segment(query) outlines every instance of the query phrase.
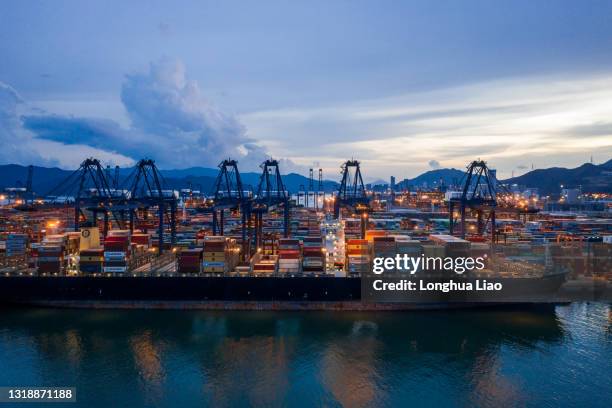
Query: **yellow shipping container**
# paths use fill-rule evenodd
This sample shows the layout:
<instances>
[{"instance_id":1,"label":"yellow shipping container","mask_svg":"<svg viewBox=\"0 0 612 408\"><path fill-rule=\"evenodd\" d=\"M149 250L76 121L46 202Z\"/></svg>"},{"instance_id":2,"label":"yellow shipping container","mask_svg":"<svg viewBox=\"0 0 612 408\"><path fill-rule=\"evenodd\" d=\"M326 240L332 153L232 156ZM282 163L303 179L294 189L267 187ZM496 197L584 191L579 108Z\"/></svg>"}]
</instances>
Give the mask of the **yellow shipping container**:
<instances>
[{"instance_id":1,"label":"yellow shipping container","mask_svg":"<svg viewBox=\"0 0 612 408\"><path fill-rule=\"evenodd\" d=\"M81 251L93 248L100 248L100 238L99 229L96 227L90 227L88 228L81 228L79 244L79 248Z\"/></svg>"},{"instance_id":2,"label":"yellow shipping container","mask_svg":"<svg viewBox=\"0 0 612 408\"><path fill-rule=\"evenodd\" d=\"M205 255L203 256L219 257L223 257L225 256L225 252L207 252L205 249L203 253Z\"/></svg>"}]
</instances>

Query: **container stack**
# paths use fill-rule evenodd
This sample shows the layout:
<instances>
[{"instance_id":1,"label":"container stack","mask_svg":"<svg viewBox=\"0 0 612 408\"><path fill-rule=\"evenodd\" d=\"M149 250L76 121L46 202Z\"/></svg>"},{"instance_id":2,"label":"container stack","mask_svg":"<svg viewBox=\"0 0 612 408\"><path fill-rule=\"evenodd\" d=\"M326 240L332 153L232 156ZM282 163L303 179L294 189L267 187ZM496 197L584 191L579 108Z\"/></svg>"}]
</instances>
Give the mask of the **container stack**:
<instances>
[{"instance_id":1,"label":"container stack","mask_svg":"<svg viewBox=\"0 0 612 408\"><path fill-rule=\"evenodd\" d=\"M80 252L79 266L79 270L83 273L88 273L92 274L97 273L102 273L104 269L104 248L99 248L95 249L91 248L89 249L85 249Z\"/></svg>"},{"instance_id":2,"label":"container stack","mask_svg":"<svg viewBox=\"0 0 612 408\"><path fill-rule=\"evenodd\" d=\"M66 251L67 241L67 236L62 234L56 234L52 235L48 235L43 238L43 242L42 243L43 245L54 246L60 246L62 247L62 251Z\"/></svg>"},{"instance_id":3,"label":"container stack","mask_svg":"<svg viewBox=\"0 0 612 408\"><path fill-rule=\"evenodd\" d=\"M391 236L373 236L372 241L373 257L394 258L396 255L396 244L395 237ZM385 274L396 272L395 269L385 269Z\"/></svg>"},{"instance_id":4,"label":"container stack","mask_svg":"<svg viewBox=\"0 0 612 408\"><path fill-rule=\"evenodd\" d=\"M80 229L80 237L79 244L80 250L92 249L101 248L100 239L100 233L98 227L85 227Z\"/></svg>"},{"instance_id":5,"label":"container stack","mask_svg":"<svg viewBox=\"0 0 612 408\"><path fill-rule=\"evenodd\" d=\"M300 273L300 244L299 240L290 238L279 239L278 249L279 261L279 266L278 270L280 274L296 274Z\"/></svg>"},{"instance_id":6,"label":"container stack","mask_svg":"<svg viewBox=\"0 0 612 408\"><path fill-rule=\"evenodd\" d=\"M8 257L21 257L25 256L28 239L27 234L13 233L9 233L5 242L5 255Z\"/></svg>"},{"instance_id":7,"label":"container stack","mask_svg":"<svg viewBox=\"0 0 612 408\"><path fill-rule=\"evenodd\" d=\"M235 271L237 276L247 276L250 274L251 270L251 266L247 264L245 265L238 265L235 267Z\"/></svg>"},{"instance_id":8,"label":"container stack","mask_svg":"<svg viewBox=\"0 0 612 408\"><path fill-rule=\"evenodd\" d=\"M151 247L151 235L146 233L133 233L131 236L131 243L141 245L147 248Z\"/></svg>"},{"instance_id":9,"label":"container stack","mask_svg":"<svg viewBox=\"0 0 612 408\"><path fill-rule=\"evenodd\" d=\"M368 241L364 239L347 239L347 272L351 275L359 275L367 273L370 269L371 258Z\"/></svg>"},{"instance_id":10,"label":"container stack","mask_svg":"<svg viewBox=\"0 0 612 408\"><path fill-rule=\"evenodd\" d=\"M46 244L38 248L38 272L44 274L61 274L64 270L65 259L64 256L64 247L61 245Z\"/></svg>"},{"instance_id":11,"label":"container stack","mask_svg":"<svg viewBox=\"0 0 612 408\"><path fill-rule=\"evenodd\" d=\"M479 257L483 257L489 254L491 250L490 244L488 243L478 243L472 242L471 245L471 256L475 258Z\"/></svg>"},{"instance_id":12,"label":"container stack","mask_svg":"<svg viewBox=\"0 0 612 408\"><path fill-rule=\"evenodd\" d=\"M370 243L374 242L375 237L376 238L383 238L387 235L386 231L382 230L370 230L366 231L365 239L369 241Z\"/></svg>"},{"instance_id":13,"label":"container stack","mask_svg":"<svg viewBox=\"0 0 612 408\"><path fill-rule=\"evenodd\" d=\"M39 242L31 242L30 245L30 250L29 255L27 259L27 262L28 268L35 269L39 268L38 267L38 249L42 244ZM2 253L0 248L0 256ZM0 242L1 246L2 242Z\"/></svg>"},{"instance_id":14,"label":"container stack","mask_svg":"<svg viewBox=\"0 0 612 408\"><path fill-rule=\"evenodd\" d=\"M434 258L444 258L446 255L446 251L445 247L439 244L435 244L432 243L428 244L424 244L422 245L423 253L425 257Z\"/></svg>"},{"instance_id":15,"label":"container stack","mask_svg":"<svg viewBox=\"0 0 612 408\"><path fill-rule=\"evenodd\" d=\"M325 260L321 235L317 236L304 237L303 242L303 255L302 270L305 272L316 272L323 273L325 270Z\"/></svg>"},{"instance_id":16,"label":"container stack","mask_svg":"<svg viewBox=\"0 0 612 408\"><path fill-rule=\"evenodd\" d=\"M104 273L117 273L121 274L127 272L130 252L130 230L116 230L114 231L110 231L108 236L104 239Z\"/></svg>"},{"instance_id":17,"label":"container stack","mask_svg":"<svg viewBox=\"0 0 612 408\"><path fill-rule=\"evenodd\" d=\"M445 247L446 256L454 258L459 257L466 257L470 255L470 248L471 246L469 241L450 235L441 234L439 235L430 235L429 238L432 243Z\"/></svg>"},{"instance_id":18,"label":"container stack","mask_svg":"<svg viewBox=\"0 0 612 408\"><path fill-rule=\"evenodd\" d=\"M66 250L67 254L73 255L77 255L79 253L81 232L67 232L66 235Z\"/></svg>"},{"instance_id":19,"label":"container stack","mask_svg":"<svg viewBox=\"0 0 612 408\"><path fill-rule=\"evenodd\" d=\"M225 255L226 245L226 238L221 236L209 236L205 238L203 254L203 272L209 274L220 273L224 273L226 269Z\"/></svg>"},{"instance_id":20,"label":"container stack","mask_svg":"<svg viewBox=\"0 0 612 408\"><path fill-rule=\"evenodd\" d=\"M420 241L412 240L406 236L395 236L396 249L396 253L402 256L407 255L408 257L415 258L420 257L423 253L424 249Z\"/></svg>"},{"instance_id":21,"label":"container stack","mask_svg":"<svg viewBox=\"0 0 612 408\"><path fill-rule=\"evenodd\" d=\"M344 221L344 232L347 238L359 238L361 235L361 219L357 218L346 218Z\"/></svg>"},{"instance_id":22,"label":"container stack","mask_svg":"<svg viewBox=\"0 0 612 408\"><path fill-rule=\"evenodd\" d=\"M66 271L67 257L67 253L66 249L67 243L67 236L62 234L46 235L43 239L42 245L37 249L38 263L38 269L39 273L62 274Z\"/></svg>"},{"instance_id":23,"label":"container stack","mask_svg":"<svg viewBox=\"0 0 612 408\"><path fill-rule=\"evenodd\" d=\"M219 236L207 236L204 241L203 264L203 272L210 274L223 274L232 271L238 262L239 258L239 249L236 244L236 240L227 237Z\"/></svg>"},{"instance_id":24,"label":"container stack","mask_svg":"<svg viewBox=\"0 0 612 408\"><path fill-rule=\"evenodd\" d=\"M274 255L263 255L257 262L253 264L253 274L261 276L262 275L272 275L276 274L278 267L278 256Z\"/></svg>"},{"instance_id":25,"label":"container stack","mask_svg":"<svg viewBox=\"0 0 612 408\"><path fill-rule=\"evenodd\" d=\"M609 243L605 241L600 243L596 243L592 245L592 270L593 274L599 275L612 279L612 238Z\"/></svg>"},{"instance_id":26,"label":"container stack","mask_svg":"<svg viewBox=\"0 0 612 408\"><path fill-rule=\"evenodd\" d=\"M203 260L203 250L198 248L199 249L184 249L179 252L177 257L178 273L185 274L187 273L192 274L199 274L202 272Z\"/></svg>"}]
</instances>

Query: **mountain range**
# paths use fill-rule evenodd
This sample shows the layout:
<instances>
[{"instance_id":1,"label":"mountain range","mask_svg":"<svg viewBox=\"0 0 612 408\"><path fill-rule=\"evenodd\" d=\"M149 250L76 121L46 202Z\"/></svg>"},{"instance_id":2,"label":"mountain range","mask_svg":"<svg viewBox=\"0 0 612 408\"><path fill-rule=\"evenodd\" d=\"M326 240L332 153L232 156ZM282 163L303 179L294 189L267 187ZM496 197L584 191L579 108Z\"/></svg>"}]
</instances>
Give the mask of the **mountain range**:
<instances>
[{"instance_id":1,"label":"mountain range","mask_svg":"<svg viewBox=\"0 0 612 408\"><path fill-rule=\"evenodd\" d=\"M466 172L452 168L450 169L445 168L443 169L437 169L428 171L412 179L405 179L399 182L399 188L402 189L406 188L407 189L416 188L426 186L430 187L439 185L442 183L447 186L458 184Z\"/></svg>"},{"instance_id":2,"label":"mountain range","mask_svg":"<svg viewBox=\"0 0 612 408\"><path fill-rule=\"evenodd\" d=\"M539 188L540 194L558 194L562 186L566 188L581 188L583 192L599 192L612 193L612 159L604 163L597 165L590 163L586 163L576 168L571 169L556 167L545 169L536 169L520 176L508 179L503 181L505 183Z\"/></svg>"},{"instance_id":3,"label":"mountain range","mask_svg":"<svg viewBox=\"0 0 612 408\"><path fill-rule=\"evenodd\" d=\"M517 177L500 181L505 184L517 184L521 186L538 188L541 194L558 194L562 185L567 188L581 188L583 192L605 192L612 193L612 159L604 163L598 165L587 163L573 169L555 167L551 168L534 170ZM169 188L178 189L191 187L207 193L212 192L218 169L199 167L174 170L160 170ZM425 185L431 187L437 185L442 181L447 185L457 184L466 172L461 170L443 168L428 171L414 178L401 180L398 184L401 189L421 187ZM47 167L33 166L33 190L41 195L48 192L68 177L73 171ZM11 187L25 186L27 175L27 166L9 164L0 166L0 189ZM309 181L308 177L294 173L281 176L286 187L290 192L295 192L304 187L308 187ZM261 174L252 172L241 173L242 181L246 188L257 189ZM323 184L324 190L328 192L338 189L339 184L335 181L325 180ZM133 169L120 169L120 182L129 176Z\"/></svg>"},{"instance_id":4,"label":"mountain range","mask_svg":"<svg viewBox=\"0 0 612 408\"><path fill-rule=\"evenodd\" d=\"M524 187L538 188L540 194L549 195L558 195L561 188L579 188L584 192L599 192L612 193L612 159L598 165L587 163L572 169L557 167L533 170L522 175L499 181L507 185L516 185ZM442 181L446 185L456 185L466 173L456 169L436 169L424 173L413 179L406 179L400 182L400 188L415 188L425 185L431 187L437 185Z\"/></svg>"},{"instance_id":5,"label":"mountain range","mask_svg":"<svg viewBox=\"0 0 612 408\"><path fill-rule=\"evenodd\" d=\"M160 170L166 184L168 188L177 189L189 188L190 186L195 190L199 190L205 193L210 193L213 189L219 169L199 167L174 170ZM39 194L44 194L52 190L73 173L73 170L64 170L56 167L52 168L33 166L32 189ZM8 165L0 165L0 190L10 187L26 187L28 167L9 163ZM293 172L282 177L285 188L291 192L295 192L309 185L309 178ZM240 173L242 182L245 188L255 190L259 184L261 174L253 172ZM333 181L323 180L323 188L327 193L338 189L339 183ZM129 177L133 170L132 168L121 168L119 174L120 185ZM111 169L112 176L115 169ZM316 186L318 181L314 180Z\"/></svg>"}]
</instances>

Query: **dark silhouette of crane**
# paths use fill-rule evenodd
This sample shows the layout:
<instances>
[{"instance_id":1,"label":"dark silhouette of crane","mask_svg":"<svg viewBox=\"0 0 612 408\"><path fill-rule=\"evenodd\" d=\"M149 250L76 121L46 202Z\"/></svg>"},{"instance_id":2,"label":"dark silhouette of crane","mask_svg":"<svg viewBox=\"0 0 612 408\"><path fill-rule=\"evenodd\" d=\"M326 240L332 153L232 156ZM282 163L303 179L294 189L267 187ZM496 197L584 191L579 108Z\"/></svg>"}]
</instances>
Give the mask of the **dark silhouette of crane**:
<instances>
[{"instance_id":1,"label":"dark silhouette of crane","mask_svg":"<svg viewBox=\"0 0 612 408\"><path fill-rule=\"evenodd\" d=\"M33 184L33 165L29 165L28 168L26 184L26 188L24 200L26 205L30 205L33 204L34 199Z\"/></svg>"},{"instance_id":2,"label":"dark silhouette of crane","mask_svg":"<svg viewBox=\"0 0 612 408\"><path fill-rule=\"evenodd\" d=\"M495 216L495 212L497 205L497 181L485 162L481 160L477 160L470 163L467 168L467 171L463 179L461 197L449 199L449 231L452 236L455 232L455 222L454 212L457 207L459 208L460 224L460 234L462 238L466 238L466 215L467 211L475 211L477 216L477 221L476 234L482 236L486 229L488 223L490 223L492 241L495 242L496 237Z\"/></svg>"},{"instance_id":3,"label":"dark silhouette of crane","mask_svg":"<svg viewBox=\"0 0 612 408\"><path fill-rule=\"evenodd\" d=\"M334 204L334 216L338 219L342 207L348 208L360 215L361 221L361 232L362 238L365 237L365 232L367 225L367 220L370 209L370 200L366 193L360 167L360 162L356 160L348 160L341 166L342 172L342 178Z\"/></svg>"},{"instance_id":4,"label":"dark silhouette of crane","mask_svg":"<svg viewBox=\"0 0 612 408\"><path fill-rule=\"evenodd\" d=\"M119 187L120 173L120 167L117 165L115 168L113 180L113 187L116 191Z\"/></svg>"},{"instance_id":5,"label":"dark silhouette of crane","mask_svg":"<svg viewBox=\"0 0 612 408\"><path fill-rule=\"evenodd\" d=\"M27 170L26 183L24 188L23 186L23 194L17 195L24 201L15 207L16 210L21 211L35 211L34 202L35 194L32 187L33 179L33 166L29 165ZM18 181L17 185L22 185L22 183Z\"/></svg>"},{"instance_id":6,"label":"dark silhouette of crane","mask_svg":"<svg viewBox=\"0 0 612 408\"><path fill-rule=\"evenodd\" d=\"M270 159L265 161L261 164L262 172L257 190L252 202L251 206L255 219L255 228L256 246L260 247L263 234L263 227L262 218L263 214L277 207L283 206L284 224L283 233L285 238L289 236L289 226L290 206L289 195L284 185L277 160Z\"/></svg>"},{"instance_id":7,"label":"dark silhouette of crane","mask_svg":"<svg viewBox=\"0 0 612 408\"><path fill-rule=\"evenodd\" d=\"M82 221L88 224L96 224L99 214L103 214L104 222L104 235L108 233L109 216L112 215L116 223L121 224L113 204L119 202L118 197L113 196L103 168L98 159L88 158L81 163L77 169L45 195L52 204L66 205L74 201L74 230L79 231Z\"/></svg>"},{"instance_id":8,"label":"dark silhouette of crane","mask_svg":"<svg viewBox=\"0 0 612 408\"><path fill-rule=\"evenodd\" d=\"M116 211L119 211L121 220L125 225L125 213L129 213L129 229L133 232L135 222L141 216L146 223L151 209L157 212L158 245L159 254L163 253L165 245L166 224L170 228L170 244L174 245L176 241L176 222L177 198L166 182L156 166L154 161L150 159L143 159L138 162L129 176L125 179L123 188L115 192L115 196L122 202L115 205Z\"/></svg>"},{"instance_id":9,"label":"dark silhouette of crane","mask_svg":"<svg viewBox=\"0 0 612 408\"><path fill-rule=\"evenodd\" d=\"M213 235L224 235L224 213L226 209L240 210L242 221L242 233L243 257L247 257L250 252L250 237L247 237L251 230L251 192L245 190L241 179L236 160L226 159L219 164L219 171L213 189L213 204L211 208L213 225Z\"/></svg>"}]
</instances>

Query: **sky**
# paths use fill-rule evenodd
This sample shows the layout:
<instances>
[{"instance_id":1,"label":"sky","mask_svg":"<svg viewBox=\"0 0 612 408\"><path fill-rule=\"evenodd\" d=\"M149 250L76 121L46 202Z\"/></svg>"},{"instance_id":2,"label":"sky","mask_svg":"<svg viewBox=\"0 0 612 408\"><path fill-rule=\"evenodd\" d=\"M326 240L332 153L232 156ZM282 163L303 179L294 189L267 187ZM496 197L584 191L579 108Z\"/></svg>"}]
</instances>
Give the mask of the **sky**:
<instances>
[{"instance_id":1,"label":"sky","mask_svg":"<svg viewBox=\"0 0 612 408\"><path fill-rule=\"evenodd\" d=\"M471 159L485 159L501 179L546 166L575 167L592 159L596 164L612 159L612 3L608 1L357 1L108 1L52 1L0 2L0 163L36 164L73 168L90 155L105 163L129 166L142 157L154 158L161 168L213 167L226 157L236 158L242 171L252 171L269 156L282 160L282 171L306 172L309 167L323 167L326 179L338 178L342 161L353 158L361 161L365 180L412 177L434 168L464 168Z\"/></svg>"}]
</instances>

